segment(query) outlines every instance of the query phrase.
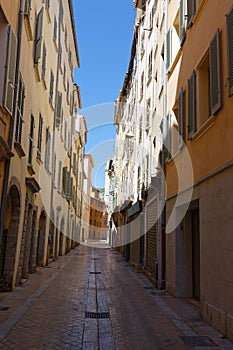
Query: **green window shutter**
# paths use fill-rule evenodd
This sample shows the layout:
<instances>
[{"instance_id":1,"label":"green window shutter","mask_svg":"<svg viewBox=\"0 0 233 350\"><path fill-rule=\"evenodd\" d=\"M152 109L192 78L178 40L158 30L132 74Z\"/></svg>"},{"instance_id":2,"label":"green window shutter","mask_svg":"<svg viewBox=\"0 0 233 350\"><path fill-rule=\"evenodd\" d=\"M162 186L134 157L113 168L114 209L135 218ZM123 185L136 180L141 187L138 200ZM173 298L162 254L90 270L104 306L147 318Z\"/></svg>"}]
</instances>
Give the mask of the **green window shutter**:
<instances>
[{"instance_id":1,"label":"green window shutter","mask_svg":"<svg viewBox=\"0 0 233 350\"><path fill-rule=\"evenodd\" d=\"M37 152L37 157L41 159L41 155L42 143L42 139L43 123L43 119L41 114L40 113L39 120L38 136Z\"/></svg>"},{"instance_id":2,"label":"green window shutter","mask_svg":"<svg viewBox=\"0 0 233 350\"><path fill-rule=\"evenodd\" d=\"M184 0L180 0L180 15L179 28L179 32L180 44L182 45L183 41L184 43L185 35L185 21L184 4Z\"/></svg>"},{"instance_id":3,"label":"green window shutter","mask_svg":"<svg viewBox=\"0 0 233 350\"><path fill-rule=\"evenodd\" d=\"M62 107L62 93L58 91L57 98L56 114L56 125L59 127L61 123Z\"/></svg>"},{"instance_id":4,"label":"green window shutter","mask_svg":"<svg viewBox=\"0 0 233 350\"><path fill-rule=\"evenodd\" d=\"M188 138L190 139L197 129L196 124L196 73L194 70L189 80L188 81Z\"/></svg>"},{"instance_id":5,"label":"green window shutter","mask_svg":"<svg viewBox=\"0 0 233 350\"><path fill-rule=\"evenodd\" d=\"M22 137L22 130L23 118L24 108L25 90L24 83L21 75L20 74L19 81L18 96L17 109L16 124L15 137L15 141L19 143L21 143Z\"/></svg>"},{"instance_id":6,"label":"green window shutter","mask_svg":"<svg viewBox=\"0 0 233 350\"><path fill-rule=\"evenodd\" d=\"M228 95L231 96L233 95L233 6L232 6L226 17L227 35L227 48L228 66Z\"/></svg>"},{"instance_id":7,"label":"green window shutter","mask_svg":"<svg viewBox=\"0 0 233 350\"><path fill-rule=\"evenodd\" d=\"M179 148L181 148L182 147L184 143L183 144L184 134L184 92L182 87L179 94L178 105L178 115L179 133Z\"/></svg>"},{"instance_id":8,"label":"green window shutter","mask_svg":"<svg viewBox=\"0 0 233 350\"><path fill-rule=\"evenodd\" d=\"M211 113L212 115L216 114L219 109L221 108L222 104L221 83L221 72L220 51L220 33L219 28L210 43L210 56L209 54L210 60L210 95Z\"/></svg>"},{"instance_id":9,"label":"green window shutter","mask_svg":"<svg viewBox=\"0 0 233 350\"><path fill-rule=\"evenodd\" d=\"M46 65L46 60L47 52L46 47L44 42L43 48L43 52L42 65L42 78L45 79Z\"/></svg>"},{"instance_id":10,"label":"green window shutter","mask_svg":"<svg viewBox=\"0 0 233 350\"><path fill-rule=\"evenodd\" d=\"M166 35L166 68L167 72L169 71L172 61L172 28L169 28L169 29Z\"/></svg>"},{"instance_id":11,"label":"green window shutter","mask_svg":"<svg viewBox=\"0 0 233 350\"><path fill-rule=\"evenodd\" d=\"M57 187L59 191L60 189L61 179L61 175L62 163L63 162L59 161L58 170L58 180Z\"/></svg>"},{"instance_id":12,"label":"green window shutter","mask_svg":"<svg viewBox=\"0 0 233 350\"><path fill-rule=\"evenodd\" d=\"M14 87L15 83L15 71L16 65L17 45L17 41L16 37L13 32L12 28L9 26L8 34L8 38L6 66L6 77L5 81L4 102L4 106L10 114L12 114L13 106Z\"/></svg>"},{"instance_id":13,"label":"green window shutter","mask_svg":"<svg viewBox=\"0 0 233 350\"><path fill-rule=\"evenodd\" d=\"M189 28L192 24L192 21L195 15L196 11L196 0L187 0L187 4L188 20L188 26Z\"/></svg>"},{"instance_id":14,"label":"green window shutter","mask_svg":"<svg viewBox=\"0 0 233 350\"><path fill-rule=\"evenodd\" d=\"M33 149L34 133L34 128L35 126L34 117L31 113L30 133L29 136L29 147L28 162L31 166L32 164Z\"/></svg>"},{"instance_id":15,"label":"green window shutter","mask_svg":"<svg viewBox=\"0 0 233 350\"><path fill-rule=\"evenodd\" d=\"M38 64L38 62L41 56L41 52L42 38L43 18L43 16L44 8L42 8L39 13L37 17L36 26L36 32L35 43L34 60L34 64Z\"/></svg>"},{"instance_id":16,"label":"green window shutter","mask_svg":"<svg viewBox=\"0 0 233 350\"><path fill-rule=\"evenodd\" d=\"M24 15L30 16L28 15L30 15L31 7L31 0L25 0L24 9Z\"/></svg>"},{"instance_id":17,"label":"green window shutter","mask_svg":"<svg viewBox=\"0 0 233 350\"><path fill-rule=\"evenodd\" d=\"M54 75L52 71L51 70L50 79L50 92L49 97L51 104L53 101L53 97L54 83Z\"/></svg>"},{"instance_id":18,"label":"green window shutter","mask_svg":"<svg viewBox=\"0 0 233 350\"><path fill-rule=\"evenodd\" d=\"M67 173L68 175L67 171L67 167L63 167L62 182L62 194L63 192L66 196L67 179Z\"/></svg>"},{"instance_id":19,"label":"green window shutter","mask_svg":"<svg viewBox=\"0 0 233 350\"><path fill-rule=\"evenodd\" d=\"M56 41L57 39L57 30L58 26L57 25L57 20L55 15L54 18L54 27L53 36L53 40Z\"/></svg>"},{"instance_id":20,"label":"green window shutter","mask_svg":"<svg viewBox=\"0 0 233 350\"><path fill-rule=\"evenodd\" d=\"M164 125L163 129L164 135L163 133L164 138L165 154L165 159L169 159L171 156L171 113L170 110L165 120L164 121Z\"/></svg>"}]
</instances>

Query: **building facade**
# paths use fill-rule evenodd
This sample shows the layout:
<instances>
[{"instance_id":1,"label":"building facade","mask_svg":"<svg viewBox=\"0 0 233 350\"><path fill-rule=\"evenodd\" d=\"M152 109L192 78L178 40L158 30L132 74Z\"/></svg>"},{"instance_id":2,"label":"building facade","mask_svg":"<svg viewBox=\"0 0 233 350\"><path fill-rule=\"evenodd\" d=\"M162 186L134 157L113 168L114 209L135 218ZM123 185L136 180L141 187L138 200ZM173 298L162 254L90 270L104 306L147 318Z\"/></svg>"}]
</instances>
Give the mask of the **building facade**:
<instances>
[{"instance_id":1,"label":"building facade","mask_svg":"<svg viewBox=\"0 0 233 350\"><path fill-rule=\"evenodd\" d=\"M83 177L83 181L82 202L82 233L81 242L87 242L89 238L89 234L90 214L90 208L92 180L92 170L94 167L94 162L92 157L91 154L84 154L84 158Z\"/></svg>"},{"instance_id":2,"label":"building facade","mask_svg":"<svg viewBox=\"0 0 233 350\"><path fill-rule=\"evenodd\" d=\"M74 160L78 150L76 146L77 133L75 129L76 109L81 107L79 88L74 84L73 69L79 65L79 60L73 14L72 1L34 1L27 0L14 2L1 1L1 34L0 38L2 50L1 61L1 96L4 96L1 107L3 124L1 136L5 141L2 159L13 155L12 159L1 163L4 185L1 189L1 289L10 291L15 285L19 285L22 279L28 278L28 274L34 272L37 266L43 266L71 249L73 239L78 226L75 211L77 206L76 179Z\"/></svg>"},{"instance_id":3,"label":"building facade","mask_svg":"<svg viewBox=\"0 0 233 350\"><path fill-rule=\"evenodd\" d=\"M98 189L92 186L90 201L90 216L89 235L89 239L92 240L106 240L107 238L107 214L105 202L101 199L100 198Z\"/></svg>"},{"instance_id":4,"label":"building facade","mask_svg":"<svg viewBox=\"0 0 233 350\"><path fill-rule=\"evenodd\" d=\"M179 1L173 0L168 3L167 40L168 45L167 80L167 114L170 125L170 139L172 154L166 165L167 193L167 219L174 214L177 220L175 227L170 227L166 235L167 247L167 289L177 296L190 297L199 300L201 313L204 319L230 338L233 339L232 266L232 200L232 188L231 184L232 172L232 110L233 104L232 95L233 49L232 45L233 17L232 0L223 2L207 0ZM190 154L193 173L191 177L186 152Z\"/></svg>"},{"instance_id":5,"label":"building facade","mask_svg":"<svg viewBox=\"0 0 233 350\"><path fill-rule=\"evenodd\" d=\"M134 30L130 60L122 89L116 102L115 123L117 132L116 145L116 182L117 204L125 220L120 235L124 237L119 244L127 243L125 254L130 262L137 266L142 266L148 275L156 284L161 285L164 280L162 273L162 246L162 232L158 214L161 209L162 201L159 187L155 185L160 177L161 170L159 166L159 155L162 148L162 139L160 126L163 119L165 100L165 57L164 53L165 25L165 1L135 1L134 5L137 11ZM126 213L127 201L131 201L132 208Z\"/></svg>"}]
</instances>

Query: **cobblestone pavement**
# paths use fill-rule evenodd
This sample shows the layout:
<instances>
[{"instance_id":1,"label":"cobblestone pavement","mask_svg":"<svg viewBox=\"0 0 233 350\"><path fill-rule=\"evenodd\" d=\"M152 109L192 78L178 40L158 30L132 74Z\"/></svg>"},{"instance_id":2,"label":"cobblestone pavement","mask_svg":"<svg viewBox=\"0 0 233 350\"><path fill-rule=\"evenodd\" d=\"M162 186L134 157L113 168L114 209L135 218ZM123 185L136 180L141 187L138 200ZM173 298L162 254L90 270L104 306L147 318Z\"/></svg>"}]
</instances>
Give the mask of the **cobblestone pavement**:
<instances>
[{"instance_id":1,"label":"cobblestone pavement","mask_svg":"<svg viewBox=\"0 0 233 350\"><path fill-rule=\"evenodd\" d=\"M6 349L25 350L61 350L65 349L100 350L126 350L201 349L233 349L233 344L223 337L215 330L199 319L198 308L186 300L175 298L166 293L158 290L147 280L143 274L135 270L116 252L110 249L97 249L80 246L66 256L59 258L56 262L52 263L49 269L41 269L20 287L11 293L0 295L0 304L10 306L9 310L0 312L0 350Z\"/></svg>"}]
</instances>

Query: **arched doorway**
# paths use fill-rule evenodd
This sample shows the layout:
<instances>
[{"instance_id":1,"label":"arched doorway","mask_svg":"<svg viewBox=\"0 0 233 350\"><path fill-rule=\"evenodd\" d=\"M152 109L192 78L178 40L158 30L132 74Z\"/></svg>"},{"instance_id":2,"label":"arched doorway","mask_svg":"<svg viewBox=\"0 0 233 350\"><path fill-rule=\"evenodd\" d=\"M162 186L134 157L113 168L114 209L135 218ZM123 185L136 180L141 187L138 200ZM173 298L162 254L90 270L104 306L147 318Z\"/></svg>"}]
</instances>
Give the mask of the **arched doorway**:
<instances>
[{"instance_id":1,"label":"arched doorway","mask_svg":"<svg viewBox=\"0 0 233 350\"><path fill-rule=\"evenodd\" d=\"M20 196L18 188L14 185L12 185L7 196L6 205L5 215L4 220L4 227L2 243L1 248L1 257L0 255L1 263L1 272L0 270L1 278L1 287L3 291L11 291L14 273L15 265L16 251L17 245L19 224L20 218L20 207L21 205L20 200Z\"/></svg>"},{"instance_id":2,"label":"arched doorway","mask_svg":"<svg viewBox=\"0 0 233 350\"><path fill-rule=\"evenodd\" d=\"M64 221L64 217L62 217L60 226L60 230L59 245L59 254L60 256L63 255L63 250L64 234L64 227L65 223Z\"/></svg>"},{"instance_id":3,"label":"arched doorway","mask_svg":"<svg viewBox=\"0 0 233 350\"><path fill-rule=\"evenodd\" d=\"M45 245L45 239L46 221L46 215L44 209L41 213L39 220L38 236L37 243L37 253L36 262L37 266L43 266L44 253Z\"/></svg>"}]
</instances>

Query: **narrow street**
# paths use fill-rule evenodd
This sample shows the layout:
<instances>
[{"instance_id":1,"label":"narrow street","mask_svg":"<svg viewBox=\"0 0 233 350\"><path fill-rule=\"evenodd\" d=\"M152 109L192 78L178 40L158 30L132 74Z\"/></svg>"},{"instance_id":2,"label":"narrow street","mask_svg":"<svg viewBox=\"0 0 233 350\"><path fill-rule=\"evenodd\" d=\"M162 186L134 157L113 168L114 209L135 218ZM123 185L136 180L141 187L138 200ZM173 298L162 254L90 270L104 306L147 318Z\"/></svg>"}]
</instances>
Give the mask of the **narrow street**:
<instances>
[{"instance_id":1,"label":"narrow street","mask_svg":"<svg viewBox=\"0 0 233 350\"><path fill-rule=\"evenodd\" d=\"M147 280L143 274L132 267L115 251L111 249L98 249L80 246L67 255L52 263L50 268L42 268L21 286L11 293L6 293L1 296L1 304L10 306L8 311L1 311L0 346L1 350L13 349L17 350L40 349L84 349L128 350L181 349L233 349L233 345L219 333L200 319L198 308L185 299L175 298L164 292L158 290Z\"/></svg>"}]
</instances>

